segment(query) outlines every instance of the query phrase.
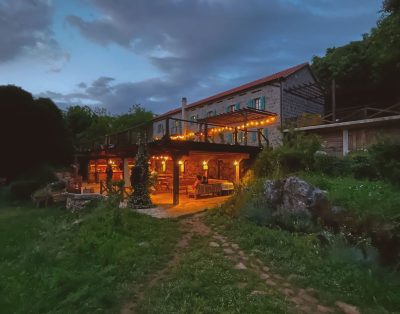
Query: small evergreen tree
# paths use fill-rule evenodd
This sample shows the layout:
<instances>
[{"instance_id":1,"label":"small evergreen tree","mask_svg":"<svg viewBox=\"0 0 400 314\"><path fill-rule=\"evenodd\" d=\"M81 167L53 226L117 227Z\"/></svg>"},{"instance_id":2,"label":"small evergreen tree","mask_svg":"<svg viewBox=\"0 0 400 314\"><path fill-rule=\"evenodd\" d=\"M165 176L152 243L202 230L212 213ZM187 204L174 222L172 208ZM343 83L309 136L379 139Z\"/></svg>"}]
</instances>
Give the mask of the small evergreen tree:
<instances>
[{"instance_id":1,"label":"small evergreen tree","mask_svg":"<svg viewBox=\"0 0 400 314\"><path fill-rule=\"evenodd\" d=\"M135 209L142 208L149 208L154 207L151 200L149 190L149 180L148 161L148 157L146 145L143 143L139 142L138 152L136 156L135 166L133 167L130 179L132 184L133 192L129 199L128 203L128 207Z\"/></svg>"}]
</instances>

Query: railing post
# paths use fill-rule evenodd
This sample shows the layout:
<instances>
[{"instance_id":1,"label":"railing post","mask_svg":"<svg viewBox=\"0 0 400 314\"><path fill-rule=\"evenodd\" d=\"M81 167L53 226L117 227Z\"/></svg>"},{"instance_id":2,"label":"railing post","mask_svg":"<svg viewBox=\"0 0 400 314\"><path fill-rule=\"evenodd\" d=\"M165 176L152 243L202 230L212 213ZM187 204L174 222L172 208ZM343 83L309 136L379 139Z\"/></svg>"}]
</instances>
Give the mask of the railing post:
<instances>
[{"instance_id":1,"label":"railing post","mask_svg":"<svg viewBox=\"0 0 400 314\"><path fill-rule=\"evenodd\" d=\"M208 143L208 125L209 124L205 123L205 131L204 129L205 138L204 138L206 143Z\"/></svg>"},{"instance_id":2,"label":"railing post","mask_svg":"<svg viewBox=\"0 0 400 314\"><path fill-rule=\"evenodd\" d=\"M238 131L237 127L235 127L234 136L234 144L237 145L238 145Z\"/></svg>"}]
</instances>

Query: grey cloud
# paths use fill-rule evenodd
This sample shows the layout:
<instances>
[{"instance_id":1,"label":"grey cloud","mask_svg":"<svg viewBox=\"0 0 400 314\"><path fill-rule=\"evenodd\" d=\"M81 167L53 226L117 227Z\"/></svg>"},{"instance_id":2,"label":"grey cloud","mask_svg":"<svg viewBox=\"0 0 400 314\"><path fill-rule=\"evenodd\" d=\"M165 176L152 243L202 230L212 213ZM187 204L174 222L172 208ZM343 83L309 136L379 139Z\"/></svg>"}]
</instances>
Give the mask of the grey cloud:
<instances>
[{"instance_id":1,"label":"grey cloud","mask_svg":"<svg viewBox=\"0 0 400 314\"><path fill-rule=\"evenodd\" d=\"M163 73L162 77L137 83L114 83L104 78L98 82L94 82L86 89L86 93L117 110L136 102L145 103L159 112L179 102L180 96L187 95L191 101L282 69L288 66L310 60L313 55L322 53L326 48L353 40L369 29L376 17L376 12L366 5L366 1L372 7L378 7L379 0L309 0L305 1L293 0L193 0L189 1L167 0L146 0L126 1L90 0L100 13L100 18L88 21L78 16L68 16L67 22L77 28L84 36L101 45L117 44L138 54L142 54Z\"/></svg>"},{"instance_id":2,"label":"grey cloud","mask_svg":"<svg viewBox=\"0 0 400 314\"><path fill-rule=\"evenodd\" d=\"M51 26L54 9L49 0L4 0L0 2L0 62L5 62L14 59L22 53L37 57L41 57L47 60L50 70L57 72L63 64L69 60L69 55L61 51L52 33Z\"/></svg>"},{"instance_id":3,"label":"grey cloud","mask_svg":"<svg viewBox=\"0 0 400 314\"><path fill-rule=\"evenodd\" d=\"M186 86L174 84L169 80L164 80L160 78L151 79L135 83L131 82L112 84L113 79L108 77L100 77L89 84L83 83L77 84L81 91L65 94L49 91L39 94L38 97L48 97L53 99L60 107L64 108L73 104L89 104L102 107L106 107L110 112L117 113L126 112L131 105L137 104L141 104L145 107L155 112L160 113L168 109L169 107L178 105L178 101L181 96L179 92L184 90ZM171 91L177 91L172 94Z\"/></svg>"}]
</instances>

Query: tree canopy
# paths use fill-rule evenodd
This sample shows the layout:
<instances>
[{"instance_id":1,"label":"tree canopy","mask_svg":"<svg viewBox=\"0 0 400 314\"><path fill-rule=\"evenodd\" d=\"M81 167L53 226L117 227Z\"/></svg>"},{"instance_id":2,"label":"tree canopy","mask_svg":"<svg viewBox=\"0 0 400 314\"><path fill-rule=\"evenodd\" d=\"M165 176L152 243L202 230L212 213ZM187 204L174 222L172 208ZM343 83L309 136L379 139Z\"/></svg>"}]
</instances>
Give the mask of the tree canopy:
<instances>
[{"instance_id":1,"label":"tree canopy","mask_svg":"<svg viewBox=\"0 0 400 314\"><path fill-rule=\"evenodd\" d=\"M384 0L381 17L377 22L377 26L368 33L363 35L362 40L352 42L346 45L327 49L325 56L321 57L313 56L312 67L316 75L327 92L329 99L331 95L331 83L334 78L336 82L336 92L337 106L342 107L364 105L384 106L393 104L400 99L400 0Z\"/></svg>"},{"instance_id":2,"label":"tree canopy","mask_svg":"<svg viewBox=\"0 0 400 314\"><path fill-rule=\"evenodd\" d=\"M2 149L2 156L0 166L0 176L4 176L10 179L41 164L62 165L71 161L72 153L72 146L68 134L61 110L54 104L52 100L45 98L34 99L30 93L16 86L9 85L5 86L0 86L0 134Z\"/></svg>"},{"instance_id":3,"label":"tree canopy","mask_svg":"<svg viewBox=\"0 0 400 314\"><path fill-rule=\"evenodd\" d=\"M128 111L128 113L117 115L112 115L103 108L95 108L93 109L87 106L74 106L68 107L64 114L65 119L70 132L75 144L77 144L81 141L87 141L94 140L104 135L124 130L144 122L151 120L153 116L152 112L145 109L137 104L131 107Z\"/></svg>"}]
</instances>

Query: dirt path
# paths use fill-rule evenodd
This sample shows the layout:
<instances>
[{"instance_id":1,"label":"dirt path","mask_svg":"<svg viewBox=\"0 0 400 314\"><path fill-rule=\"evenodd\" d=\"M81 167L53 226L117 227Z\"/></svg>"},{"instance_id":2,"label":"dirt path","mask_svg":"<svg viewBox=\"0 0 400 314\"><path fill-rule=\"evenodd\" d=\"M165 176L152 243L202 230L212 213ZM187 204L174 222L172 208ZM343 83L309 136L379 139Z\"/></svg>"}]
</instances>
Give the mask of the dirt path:
<instances>
[{"instance_id":1,"label":"dirt path","mask_svg":"<svg viewBox=\"0 0 400 314\"><path fill-rule=\"evenodd\" d=\"M335 303L335 307L330 307L325 305L317 299L314 289L310 288L302 289L291 284L291 275L286 278L272 272L267 265L253 255L247 255L240 249L239 245L229 240L204 224L202 220L203 214L196 215L183 219L179 222L183 232L182 237L176 246L174 255L165 268L154 274L149 277L144 285L133 291L133 294L137 296L135 301L126 303L121 310L122 314L136 313L136 305L142 301L146 292L163 280L173 269L179 265L182 255L187 248L194 234L202 236L206 236L210 238L209 246L217 250L222 250L224 254L229 260L233 261L233 268L239 271L246 269L253 272L259 277L260 281L265 283L269 287L279 292L288 300L293 303L299 313L315 313L320 314L333 313L360 314L359 310L354 306L339 301ZM252 294L268 295L269 291L255 290Z\"/></svg>"},{"instance_id":2,"label":"dirt path","mask_svg":"<svg viewBox=\"0 0 400 314\"><path fill-rule=\"evenodd\" d=\"M211 234L211 229L201 222L201 217L205 214L203 213L180 220L180 227L182 230L182 237L178 242L174 250L174 255L164 268L148 277L145 284L132 290L132 294L136 296L135 301L130 301L124 304L120 312L122 314L132 314L137 313L136 306L143 300L145 293L155 286L167 276L173 269L179 265L182 256L184 252L188 247L189 243L195 233L201 236L207 236Z\"/></svg>"}]
</instances>

